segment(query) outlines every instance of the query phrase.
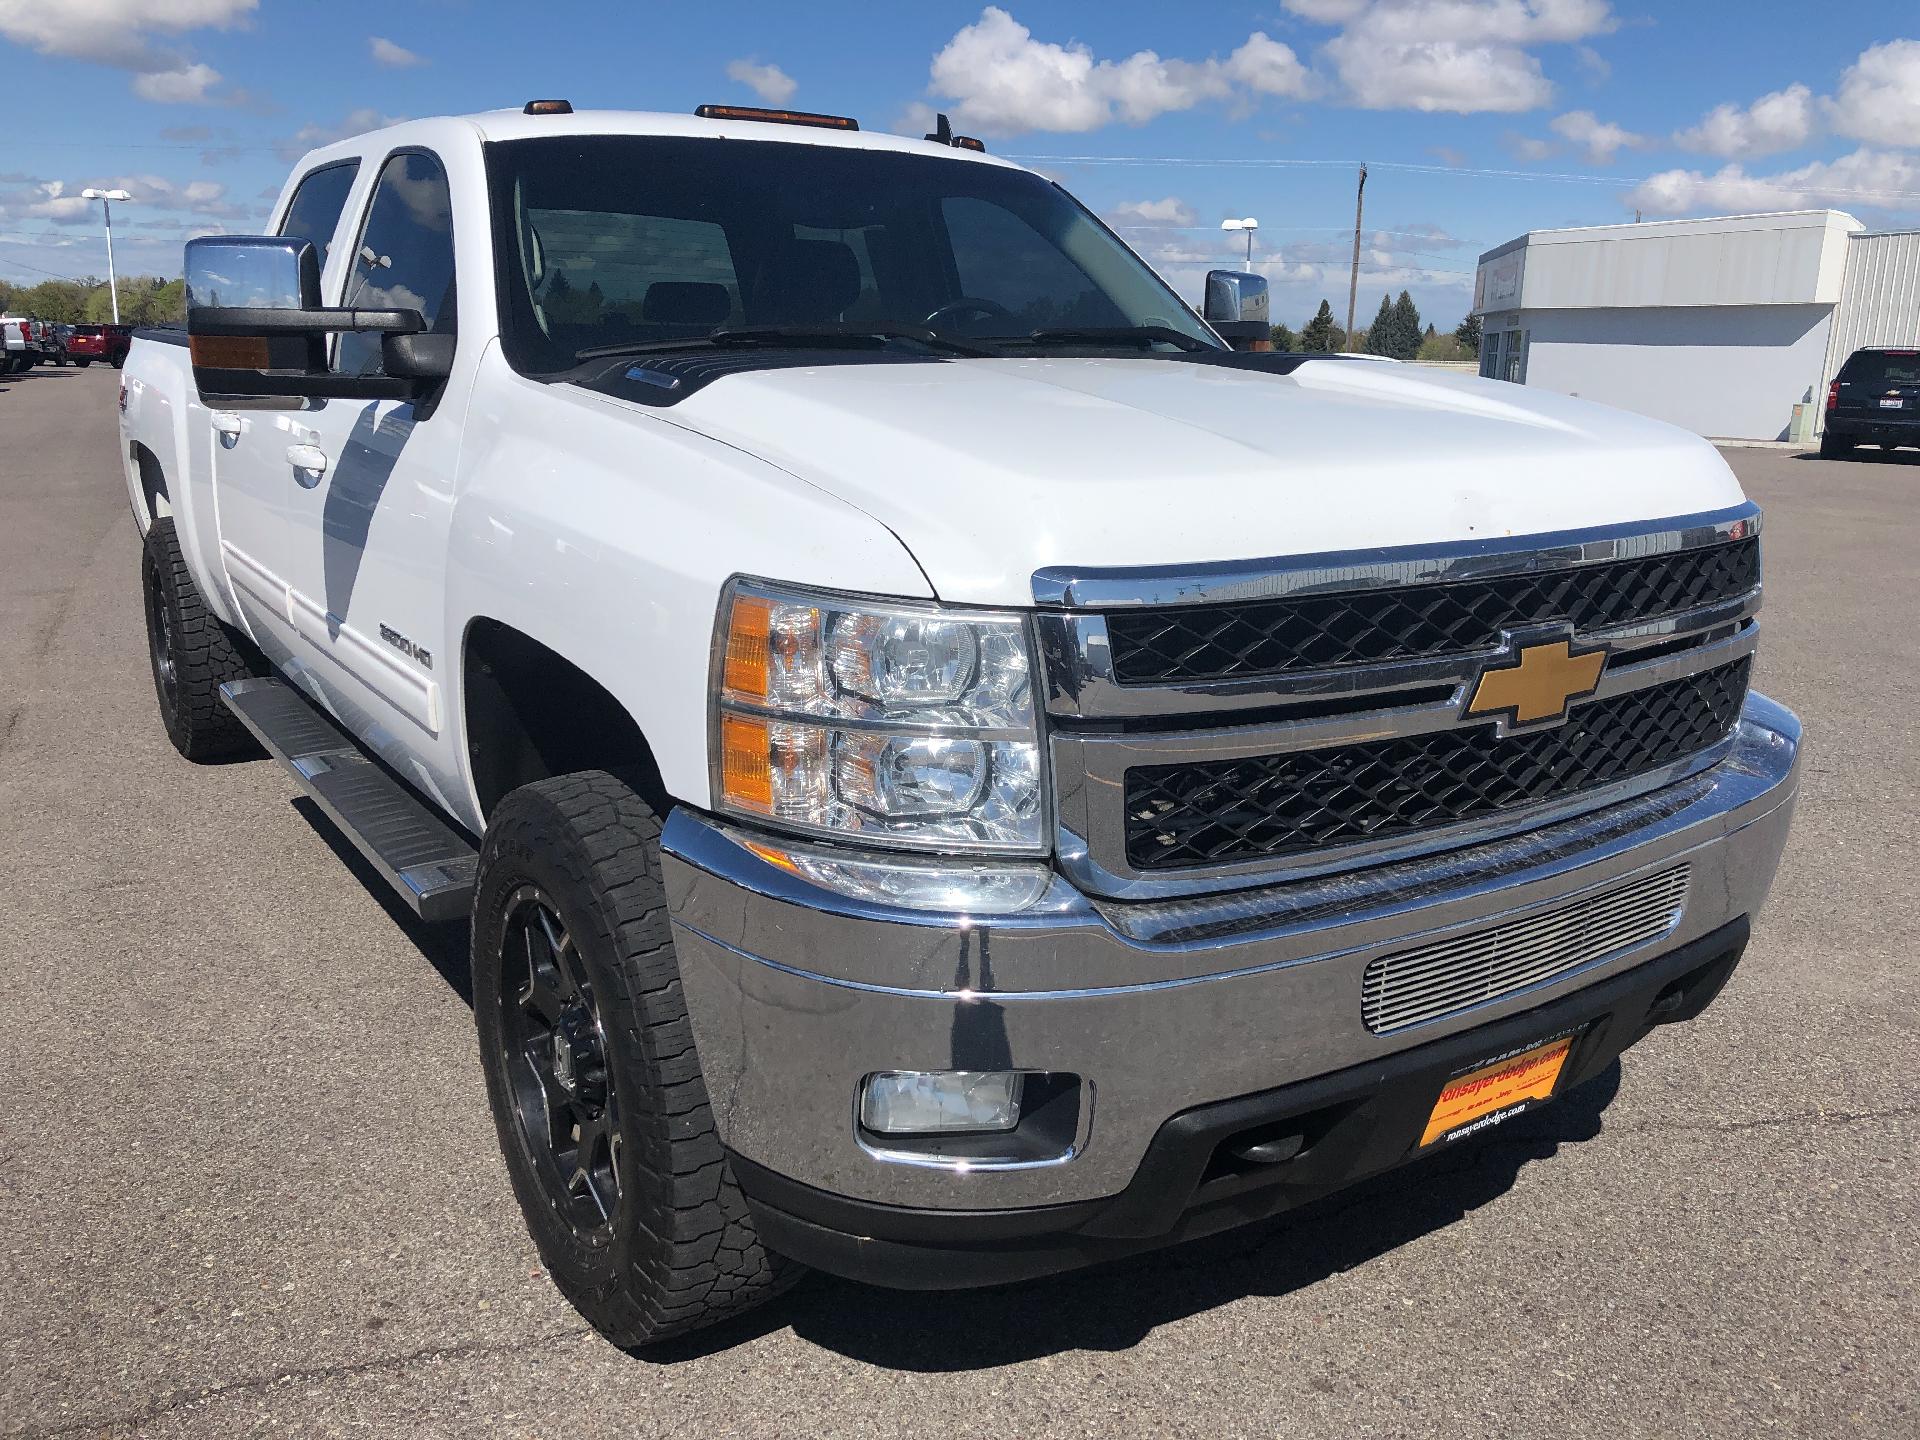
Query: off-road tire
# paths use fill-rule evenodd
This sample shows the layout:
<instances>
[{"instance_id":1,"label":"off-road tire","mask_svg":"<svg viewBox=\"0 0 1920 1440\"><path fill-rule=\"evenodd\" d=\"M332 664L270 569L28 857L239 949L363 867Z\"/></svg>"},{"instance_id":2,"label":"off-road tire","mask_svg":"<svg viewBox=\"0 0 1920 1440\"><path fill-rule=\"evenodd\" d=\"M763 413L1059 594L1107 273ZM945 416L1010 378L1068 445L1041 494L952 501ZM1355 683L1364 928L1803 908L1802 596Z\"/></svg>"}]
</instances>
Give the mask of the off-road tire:
<instances>
[{"instance_id":1,"label":"off-road tire","mask_svg":"<svg viewBox=\"0 0 1920 1440\"><path fill-rule=\"evenodd\" d=\"M1853 455L1856 449L1856 442L1843 439L1830 432L1822 434L1819 446L1819 454L1822 459L1840 459Z\"/></svg>"},{"instance_id":2,"label":"off-road tire","mask_svg":"<svg viewBox=\"0 0 1920 1440\"><path fill-rule=\"evenodd\" d=\"M159 517L151 525L143 549L141 585L157 703L168 738L182 756L197 763L257 752L257 742L219 698L219 685L251 674L241 643L205 606L185 561L171 517ZM170 659L171 679L165 670Z\"/></svg>"},{"instance_id":3,"label":"off-road tire","mask_svg":"<svg viewBox=\"0 0 1920 1440\"><path fill-rule=\"evenodd\" d=\"M482 1064L507 1170L536 1248L563 1295L603 1334L622 1347L665 1341L740 1314L785 1290L803 1270L762 1247L716 1133L683 994L662 885L659 819L634 789L606 772L588 771L535 782L507 794L490 817L480 856L471 927L474 1006ZM534 892L553 907L590 987L604 1049L606 1082L617 1102L617 1203L611 1221L584 1230L540 1169L534 1138L516 1111L512 1024L503 1006L520 1003L503 974L515 900Z\"/></svg>"}]
</instances>

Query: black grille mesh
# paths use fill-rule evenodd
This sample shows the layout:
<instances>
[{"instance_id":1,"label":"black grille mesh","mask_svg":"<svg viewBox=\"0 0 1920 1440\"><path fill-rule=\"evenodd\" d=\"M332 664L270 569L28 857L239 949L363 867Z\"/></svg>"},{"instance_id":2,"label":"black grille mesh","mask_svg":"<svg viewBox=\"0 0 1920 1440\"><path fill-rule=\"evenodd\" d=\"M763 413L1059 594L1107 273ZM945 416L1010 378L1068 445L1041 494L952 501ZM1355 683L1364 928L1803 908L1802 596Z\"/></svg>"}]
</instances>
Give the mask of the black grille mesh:
<instances>
[{"instance_id":1,"label":"black grille mesh","mask_svg":"<svg viewBox=\"0 0 1920 1440\"><path fill-rule=\"evenodd\" d=\"M1641 775L1699 752L1730 733L1747 690L1751 661L1745 657L1731 665L1581 706L1562 727L1497 738L1491 725L1463 727L1408 737L1235 760L1134 768L1127 772L1125 790L1126 848L1129 864L1142 871L1275 858L1308 850L1392 838L1557 799Z\"/></svg>"},{"instance_id":2,"label":"black grille mesh","mask_svg":"<svg viewBox=\"0 0 1920 1440\"><path fill-rule=\"evenodd\" d=\"M1638 559L1471 581L1299 596L1275 601L1110 612L1107 618L1115 675L1121 684L1154 684L1251 678L1340 665L1377 663L1477 650L1499 645L1502 631L1567 620L1580 632L1631 624L1746 594L1759 583L1758 539L1750 539Z\"/></svg>"}]
</instances>

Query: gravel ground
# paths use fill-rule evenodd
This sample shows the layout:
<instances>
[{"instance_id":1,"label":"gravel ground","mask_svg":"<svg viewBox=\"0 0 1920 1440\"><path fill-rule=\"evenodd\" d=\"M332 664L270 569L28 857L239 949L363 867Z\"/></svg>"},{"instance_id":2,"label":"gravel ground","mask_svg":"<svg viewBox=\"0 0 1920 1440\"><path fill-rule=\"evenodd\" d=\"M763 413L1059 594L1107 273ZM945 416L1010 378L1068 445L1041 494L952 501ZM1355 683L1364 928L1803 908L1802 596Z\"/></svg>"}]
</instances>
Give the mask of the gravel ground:
<instances>
[{"instance_id":1,"label":"gravel ground","mask_svg":"<svg viewBox=\"0 0 1920 1440\"><path fill-rule=\"evenodd\" d=\"M395 911L273 764L193 768L170 752L155 716L136 595L137 543L114 458L114 372L101 367L0 381L0 833L14 895L0 933L0 1255L0 1433L36 1436L437 1435L1464 1435L1920 1435L1916 1235L1920 977L1913 960L1920 793L1920 455L1831 464L1777 451L1728 452L1752 494L1769 507L1769 590L1761 685L1802 713L1811 741L1798 822L1775 897L1728 992L1698 1024L1655 1032L1612 1076L1420 1174L1372 1184L1312 1214L1079 1276L956 1297L892 1294L820 1278L753 1320L663 1357L633 1358L590 1333L545 1279L512 1202L484 1105L460 947Z\"/></svg>"}]
</instances>

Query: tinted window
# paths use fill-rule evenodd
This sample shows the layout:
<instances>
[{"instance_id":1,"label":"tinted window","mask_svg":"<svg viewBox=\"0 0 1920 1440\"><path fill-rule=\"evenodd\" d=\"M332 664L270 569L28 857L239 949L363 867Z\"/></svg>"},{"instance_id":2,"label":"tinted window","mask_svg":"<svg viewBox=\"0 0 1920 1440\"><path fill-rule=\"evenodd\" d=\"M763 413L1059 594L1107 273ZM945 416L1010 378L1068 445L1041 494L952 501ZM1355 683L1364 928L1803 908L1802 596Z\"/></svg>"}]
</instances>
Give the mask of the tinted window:
<instances>
[{"instance_id":1,"label":"tinted window","mask_svg":"<svg viewBox=\"0 0 1920 1440\"><path fill-rule=\"evenodd\" d=\"M599 334L638 328L644 323L705 329L740 316L739 281L724 229L709 221L650 214L585 212L561 208L529 207L522 214L534 263L530 290L542 324L557 333Z\"/></svg>"},{"instance_id":2,"label":"tinted window","mask_svg":"<svg viewBox=\"0 0 1920 1440\"><path fill-rule=\"evenodd\" d=\"M971 195L944 199L942 211L953 254L960 293L1014 317L1022 331L1046 327L1125 325L1128 321L1079 266L1035 228L1007 207Z\"/></svg>"},{"instance_id":3,"label":"tinted window","mask_svg":"<svg viewBox=\"0 0 1920 1440\"><path fill-rule=\"evenodd\" d=\"M1843 367L1839 378L1847 383L1871 387L1920 385L1920 353L1912 352L1879 353L1871 352L1856 352Z\"/></svg>"},{"instance_id":4,"label":"tinted window","mask_svg":"<svg viewBox=\"0 0 1920 1440\"><path fill-rule=\"evenodd\" d=\"M357 171L357 161L329 166L312 172L299 183L278 232L281 236L304 239L315 245L323 270L332 241Z\"/></svg>"},{"instance_id":5,"label":"tinted window","mask_svg":"<svg viewBox=\"0 0 1920 1440\"><path fill-rule=\"evenodd\" d=\"M390 158L380 173L353 261L343 303L349 307L415 309L425 317L428 332L450 334L455 330L454 263L450 197L446 175L437 159L421 152L408 152ZM368 334L344 334L340 340L337 365L343 373L369 375L381 373L380 336Z\"/></svg>"},{"instance_id":6,"label":"tinted window","mask_svg":"<svg viewBox=\"0 0 1920 1440\"><path fill-rule=\"evenodd\" d=\"M703 336L721 326L930 328L993 350L1023 346L1036 328L1163 325L1215 345L1205 328L1154 273L1063 191L1028 171L964 158L799 143L649 136L563 137L496 142L487 148L507 358L524 372L552 373L573 367L580 349Z\"/></svg>"}]
</instances>

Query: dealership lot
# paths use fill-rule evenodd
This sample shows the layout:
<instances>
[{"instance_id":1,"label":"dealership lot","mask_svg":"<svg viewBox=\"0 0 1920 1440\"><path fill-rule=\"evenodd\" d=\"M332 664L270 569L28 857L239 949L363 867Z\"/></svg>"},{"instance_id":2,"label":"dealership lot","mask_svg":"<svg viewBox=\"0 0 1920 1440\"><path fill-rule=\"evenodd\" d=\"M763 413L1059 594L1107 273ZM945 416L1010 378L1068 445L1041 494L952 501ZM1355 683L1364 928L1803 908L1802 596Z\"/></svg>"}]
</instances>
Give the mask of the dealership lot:
<instances>
[{"instance_id":1,"label":"dealership lot","mask_svg":"<svg viewBox=\"0 0 1920 1440\"><path fill-rule=\"evenodd\" d=\"M1799 711L1811 737L1797 827L1772 904L1728 993L1697 1025L1658 1031L1610 1077L1474 1146L1299 1218L1084 1275L965 1296L896 1295L820 1278L746 1323L660 1357L622 1355L591 1334L541 1274L496 1155L465 998L464 938L420 928L362 882L359 862L271 763L193 768L173 755L156 720L135 588L138 548L114 454L114 372L100 367L0 380L0 839L12 886L0 957L8 1023L0 1082L0 1434L861 1434L1913 1434L1919 1427L1920 971L1915 964L1920 828L1920 454L1826 463L1771 449L1727 452L1770 520L1761 686Z\"/></svg>"}]
</instances>

